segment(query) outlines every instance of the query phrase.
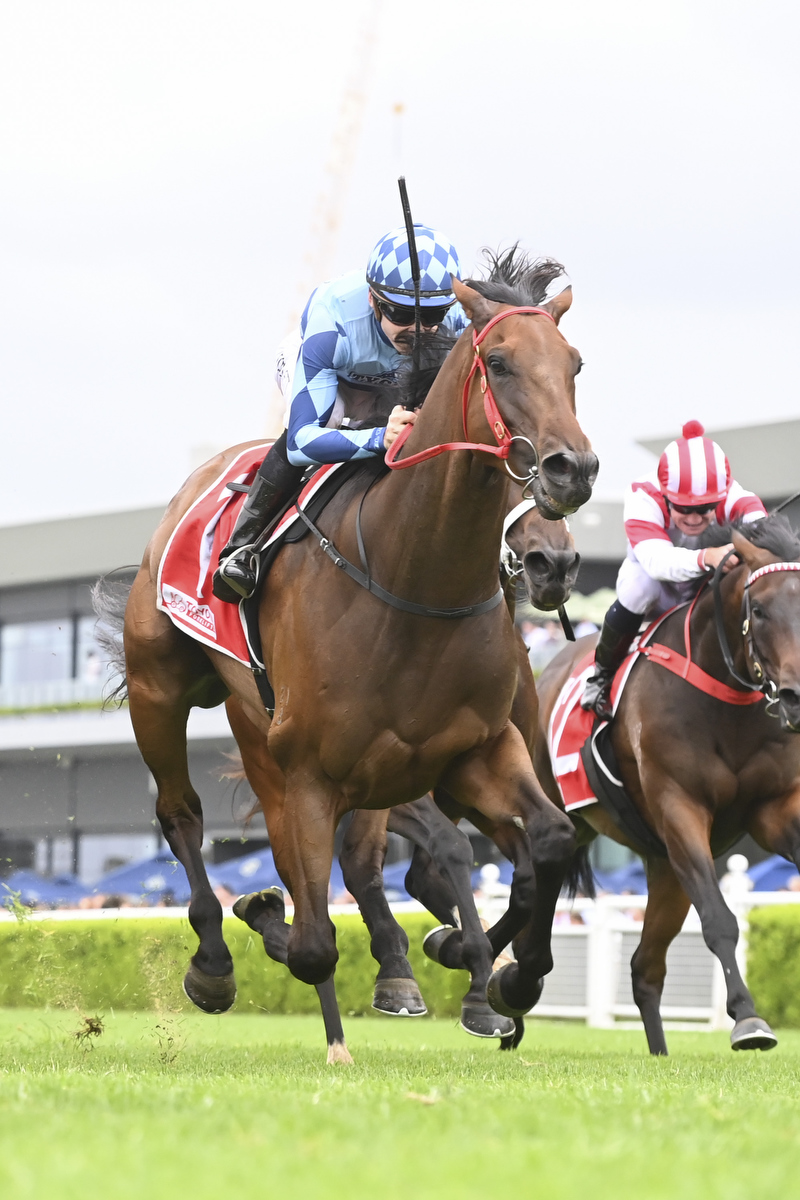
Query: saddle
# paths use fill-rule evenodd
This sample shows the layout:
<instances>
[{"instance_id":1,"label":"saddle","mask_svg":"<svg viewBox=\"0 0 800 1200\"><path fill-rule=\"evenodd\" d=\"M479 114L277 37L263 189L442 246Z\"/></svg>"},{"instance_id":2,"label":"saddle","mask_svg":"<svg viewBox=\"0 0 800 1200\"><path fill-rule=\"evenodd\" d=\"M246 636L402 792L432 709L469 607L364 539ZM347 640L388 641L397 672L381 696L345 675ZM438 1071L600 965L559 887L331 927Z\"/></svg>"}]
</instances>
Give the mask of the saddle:
<instances>
[{"instance_id":1,"label":"saddle","mask_svg":"<svg viewBox=\"0 0 800 1200\"><path fill-rule=\"evenodd\" d=\"M359 471L371 478L372 472L386 470L381 460L372 464L359 461L310 468L298 494L288 498L282 514L260 540L257 586L252 598L237 605L222 602L212 594L212 578L239 513L246 492L268 448L266 443L243 450L195 501L176 526L162 556L157 581L157 605L179 629L202 644L227 654L252 670L267 711L274 711L274 696L266 673L258 624L258 602L270 569L282 545L301 540L309 532L299 513L307 513L312 521L318 518L337 491Z\"/></svg>"}]
</instances>

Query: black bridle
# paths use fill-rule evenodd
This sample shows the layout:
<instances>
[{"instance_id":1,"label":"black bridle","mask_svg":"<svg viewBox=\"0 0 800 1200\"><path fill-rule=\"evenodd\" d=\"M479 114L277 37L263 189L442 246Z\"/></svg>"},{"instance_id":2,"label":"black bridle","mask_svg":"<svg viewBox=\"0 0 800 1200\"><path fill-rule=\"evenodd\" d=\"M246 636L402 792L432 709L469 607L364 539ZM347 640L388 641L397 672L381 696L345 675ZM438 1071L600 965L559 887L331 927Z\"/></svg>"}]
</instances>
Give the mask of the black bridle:
<instances>
[{"instance_id":1,"label":"black bridle","mask_svg":"<svg viewBox=\"0 0 800 1200\"><path fill-rule=\"evenodd\" d=\"M756 644L752 618L750 588L756 580L768 574L800 571L800 562L776 562L750 572L744 586L741 614L746 661L750 662L757 682L742 676L736 669L725 629L723 603L720 589L725 563L737 552L733 550L728 552L718 565L710 582L714 600L716 633L726 667L733 678L744 688L753 692L760 691L767 699L767 714L776 718L779 714L771 709L778 708L778 689L776 683L769 678L762 664L763 657Z\"/></svg>"}]
</instances>

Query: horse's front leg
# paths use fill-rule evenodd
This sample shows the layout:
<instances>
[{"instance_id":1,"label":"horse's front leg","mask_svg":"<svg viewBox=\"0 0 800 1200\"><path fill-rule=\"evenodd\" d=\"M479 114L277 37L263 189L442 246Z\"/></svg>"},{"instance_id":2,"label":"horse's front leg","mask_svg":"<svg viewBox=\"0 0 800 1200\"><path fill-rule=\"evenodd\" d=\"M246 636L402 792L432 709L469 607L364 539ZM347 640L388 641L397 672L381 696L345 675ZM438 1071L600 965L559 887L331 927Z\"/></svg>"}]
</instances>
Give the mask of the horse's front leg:
<instances>
[{"instance_id":1,"label":"horse's front leg","mask_svg":"<svg viewBox=\"0 0 800 1200\"><path fill-rule=\"evenodd\" d=\"M552 970L551 931L555 907L575 846L575 831L569 818L546 798L536 779L525 742L517 729L509 723L498 737L467 756L448 771L442 782L445 790L460 803L476 809L499 827L514 828L526 836L514 839L515 872L525 879L519 890L527 901L528 923L515 944L517 962L507 964L492 976L488 992L489 1001L497 1011L512 1017L521 1016L535 1004L541 993L543 976Z\"/></svg>"},{"instance_id":2,"label":"horse's front leg","mask_svg":"<svg viewBox=\"0 0 800 1200\"><path fill-rule=\"evenodd\" d=\"M265 720L259 709L249 717L241 701L231 695L227 702L228 718L240 749L247 778L261 805L279 874L293 896L294 888L287 860L281 849L284 835L286 792L285 776L269 752L266 731L260 723ZM288 966L288 943L291 926L285 921L285 904L281 888L270 888L258 893L250 893L239 898L234 906L235 915L261 936L267 955L275 961ZM316 985L326 1034L328 1063L353 1063L345 1042L333 976Z\"/></svg>"},{"instance_id":3,"label":"horse's front leg","mask_svg":"<svg viewBox=\"0 0 800 1200\"><path fill-rule=\"evenodd\" d=\"M677 878L697 910L706 944L722 965L727 991L727 1013L736 1022L730 1036L733 1049L769 1049L778 1041L766 1022L756 1015L753 999L743 980L736 959L736 951L739 935L737 918L727 905L719 888L710 847L711 813L673 781L660 774L655 780L644 780L646 797L658 785L660 824L659 833L667 848L670 862Z\"/></svg>"},{"instance_id":4,"label":"horse's front leg","mask_svg":"<svg viewBox=\"0 0 800 1200\"><path fill-rule=\"evenodd\" d=\"M203 823L201 802L189 779L186 743L186 726L189 708L185 701L174 694L174 681L158 669L148 672L135 668L135 656L130 654L128 671L128 689L131 717L140 751L158 786L156 812L165 838L176 857L186 870L191 889L188 917L200 943L184 980L184 990L193 1003L207 1013L225 1012L233 1004L236 994L232 960L222 934L222 908L210 885L202 855Z\"/></svg>"},{"instance_id":5,"label":"horse's front leg","mask_svg":"<svg viewBox=\"0 0 800 1200\"><path fill-rule=\"evenodd\" d=\"M389 1015L422 1016L427 1010L407 956L409 944L407 935L393 916L385 895L382 871L387 845L386 833L389 814L388 810L354 810L339 857L346 886L355 899L370 934L372 955L380 965L374 988L373 1008Z\"/></svg>"}]
</instances>

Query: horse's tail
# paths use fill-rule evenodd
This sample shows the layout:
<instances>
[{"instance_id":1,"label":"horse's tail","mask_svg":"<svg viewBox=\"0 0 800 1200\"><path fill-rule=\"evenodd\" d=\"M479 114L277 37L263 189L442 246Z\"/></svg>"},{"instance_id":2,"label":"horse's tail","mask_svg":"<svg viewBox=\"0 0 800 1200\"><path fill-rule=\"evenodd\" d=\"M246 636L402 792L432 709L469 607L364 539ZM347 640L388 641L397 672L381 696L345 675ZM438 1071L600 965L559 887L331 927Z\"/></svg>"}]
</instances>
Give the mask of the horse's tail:
<instances>
[{"instance_id":1,"label":"horse's tail","mask_svg":"<svg viewBox=\"0 0 800 1200\"><path fill-rule=\"evenodd\" d=\"M567 898L573 899L579 894L593 900L596 895L594 878L589 859L590 844L586 844L578 848L573 856L566 874L564 886Z\"/></svg>"},{"instance_id":2,"label":"horse's tail","mask_svg":"<svg viewBox=\"0 0 800 1200\"><path fill-rule=\"evenodd\" d=\"M124 617L132 583L108 578L104 575L93 587L91 593L93 609L98 618L95 636L98 644L105 653L110 669L109 685L104 696L104 706L121 705L127 697L126 665L123 641Z\"/></svg>"}]
</instances>

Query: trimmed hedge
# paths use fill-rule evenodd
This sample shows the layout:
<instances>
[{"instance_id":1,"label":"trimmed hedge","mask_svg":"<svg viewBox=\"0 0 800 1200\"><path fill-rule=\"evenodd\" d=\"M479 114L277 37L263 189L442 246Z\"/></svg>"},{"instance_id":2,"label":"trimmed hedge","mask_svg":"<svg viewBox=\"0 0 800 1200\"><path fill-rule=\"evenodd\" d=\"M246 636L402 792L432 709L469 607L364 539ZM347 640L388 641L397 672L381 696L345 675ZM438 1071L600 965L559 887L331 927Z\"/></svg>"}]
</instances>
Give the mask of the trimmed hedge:
<instances>
[{"instance_id":1,"label":"trimmed hedge","mask_svg":"<svg viewBox=\"0 0 800 1200\"><path fill-rule=\"evenodd\" d=\"M800 906L788 905L759 908L751 911L749 917L750 929L748 941L748 984L752 992L758 1013L771 1024L785 1028L800 1028Z\"/></svg>"},{"instance_id":2,"label":"trimmed hedge","mask_svg":"<svg viewBox=\"0 0 800 1200\"><path fill-rule=\"evenodd\" d=\"M125 1009L174 1012L193 1008L182 992L181 982L198 940L186 919L166 917L93 921L29 921L0 923L0 1007L29 1007L52 1006L94 1011ZM287 968L267 958L260 938L236 918L224 920L224 935L234 961L238 992L233 1011L296 1014L320 1012L315 990L292 977ZM335 977L341 1013L360 1016L371 1011L373 984L378 967L370 952L368 932L360 916L347 914L334 918L340 956ZM469 984L466 972L446 970L426 958L421 948L422 938L437 923L427 914L402 914L399 919L410 940L409 958L431 1016L456 1017Z\"/></svg>"}]
</instances>

